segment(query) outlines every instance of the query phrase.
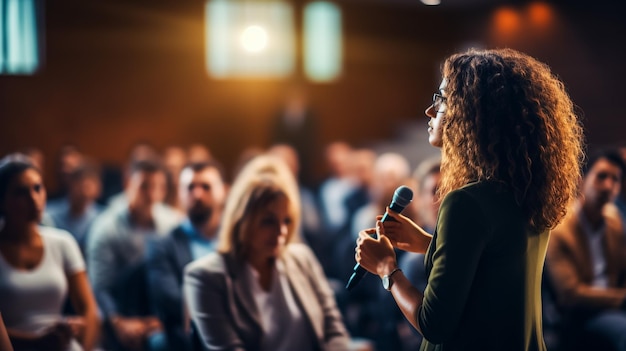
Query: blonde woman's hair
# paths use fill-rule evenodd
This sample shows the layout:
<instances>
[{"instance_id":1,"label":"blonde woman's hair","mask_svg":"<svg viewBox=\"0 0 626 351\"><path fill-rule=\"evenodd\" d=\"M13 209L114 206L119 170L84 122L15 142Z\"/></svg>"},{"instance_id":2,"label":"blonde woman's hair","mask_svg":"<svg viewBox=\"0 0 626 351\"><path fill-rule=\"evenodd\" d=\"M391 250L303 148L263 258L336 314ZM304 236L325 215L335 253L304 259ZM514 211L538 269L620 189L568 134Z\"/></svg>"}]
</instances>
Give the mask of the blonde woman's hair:
<instances>
[{"instance_id":1,"label":"blonde woman's hair","mask_svg":"<svg viewBox=\"0 0 626 351\"><path fill-rule=\"evenodd\" d=\"M296 180L283 160L273 155L263 154L253 158L245 164L235 179L226 202L219 234L218 251L222 253L232 254L242 260L247 255L246 251L250 224L260 210L280 197L285 195L289 204L289 208L292 218L287 239L287 243L299 240L298 234L301 214L299 192Z\"/></svg>"}]
</instances>

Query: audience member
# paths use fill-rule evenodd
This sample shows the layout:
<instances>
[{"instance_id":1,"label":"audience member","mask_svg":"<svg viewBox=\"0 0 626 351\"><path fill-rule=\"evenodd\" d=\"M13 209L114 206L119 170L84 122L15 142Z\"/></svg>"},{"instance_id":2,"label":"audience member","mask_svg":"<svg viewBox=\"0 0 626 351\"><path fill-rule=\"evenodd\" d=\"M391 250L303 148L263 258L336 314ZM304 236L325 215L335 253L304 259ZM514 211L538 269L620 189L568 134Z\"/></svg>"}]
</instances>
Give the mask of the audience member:
<instances>
[{"instance_id":1,"label":"audience member","mask_svg":"<svg viewBox=\"0 0 626 351\"><path fill-rule=\"evenodd\" d=\"M314 158L317 148L317 121L309 103L309 97L304 87L297 84L290 86L285 96L285 101L276 115L272 123L270 131L270 136L272 144L287 144L294 148L298 156L302 170L298 175L297 179L301 185L310 186L313 184L314 174Z\"/></svg>"},{"instance_id":2,"label":"audience member","mask_svg":"<svg viewBox=\"0 0 626 351\"><path fill-rule=\"evenodd\" d=\"M181 221L180 215L162 203L166 190L166 174L158 163L146 160L135 163L131 169L126 189L124 203L110 208L101 215L93 225L87 241L87 254L89 273L105 322L105 345L112 344L114 348L125 350L141 350L145 347L149 350L163 350L165 346L161 323L150 308L145 265L145 255L148 242L167 234Z\"/></svg>"},{"instance_id":3,"label":"audience member","mask_svg":"<svg viewBox=\"0 0 626 351\"><path fill-rule=\"evenodd\" d=\"M76 241L68 232L54 228L39 226L46 202L46 193L40 172L25 155L11 154L0 161L0 214L3 224L0 230L0 310L13 346L18 350L67 351L92 350L97 341L99 325L97 307L85 270L85 264ZM64 317L61 313L64 301L69 294L77 315L72 317Z\"/></svg>"},{"instance_id":4,"label":"audience member","mask_svg":"<svg viewBox=\"0 0 626 351\"><path fill-rule=\"evenodd\" d=\"M393 197L395 190L402 185L407 185L410 175L410 165L407 159L402 155L392 152L387 152L377 157L373 166L373 178L368 184L368 202L357 210L352 219L350 234L351 243L358 237L359 231L366 227L374 227L377 215L384 212ZM407 216L411 209L407 208L404 212ZM353 245L351 244L351 249L353 252Z\"/></svg>"},{"instance_id":5,"label":"audience member","mask_svg":"<svg viewBox=\"0 0 626 351\"><path fill-rule=\"evenodd\" d=\"M301 231L302 237L318 257L320 253L322 243L320 240L320 233L322 228L322 224L319 212L319 207L314 193L305 185L298 183L299 192L301 203ZM285 162L296 178L300 171L300 160L295 148L287 144L274 144L269 148L268 153L279 157Z\"/></svg>"},{"instance_id":6,"label":"audience member","mask_svg":"<svg viewBox=\"0 0 626 351\"><path fill-rule=\"evenodd\" d=\"M622 217L622 220L626 222L626 176L623 176L620 192L616 198L615 203ZM626 147L621 147L617 149L623 161L626 163ZM626 227L625 229L625 236L626 234Z\"/></svg>"},{"instance_id":7,"label":"audience member","mask_svg":"<svg viewBox=\"0 0 626 351\"><path fill-rule=\"evenodd\" d=\"M376 152L368 148L360 148L353 151L349 160L350 170L350 177L353 181L355 185L355 189L348 195L344 201L344 205L347 215L347 221L340 230L340 234L342 238L349 237L356 238L359 232L352 234L352 226L355 216L359 210L365 208L368 204L372 203L374 195L379 195L372 192L373 188L381 187L389 182L393 182L393 179L376 178L376 163L378 159ZM396 172L403 172L399 168ZM407 170L409 168L407 163Z\"/></svg>"},{"instance_id":8,"label":"audience member","mask_svg":"<svg viewBox=\"0 0 626 351\"><path fill-rule=\"evenodd\" d=\"M341 141L336 141L329 144L326 149L326 160L329 174L318 189L318 197L322 226L319 238L322 243L318 258L322 265L327 276L333 281L339 281L336 288L340 288L346 278L344 267L339 267L336 261L337 250L337 243L350 235L351 224L355 211L368 202L367 185L371 182L373 165L377 155L370 149L353 149L348 143Z\"/></svg>"},{"instance_id":9,"label":"audience member","mask_svg":"<svg viewBox=\"0 0 626 351\"><path fill-rule=\"evenodd\" d=\"M396 349L400 348L397 324L404 323L404 319L389 294L381 294L379 278L370 274L362 278L360 284L347 293L344 284L353 272L354 263L354 243L361 228L374 227L377 214L383 213L393 197L395 191L399 186L408 184L411 172L409 161L403 156L394 152L387 152L378 156L373 162L371 179L366 182L368 193L368 202L357 210L352 218L350 231L336 244L335 257L336 266L344 271L338 276L343 277L341 288L337 293L348 328L352 335L370 338L374 340L378 348ZM410 217L411 208L407 207L403 213ZM402 251L397 251L397 256L401 257Z\"/></svg>"},{"instance_id":10,"label":"audience member","mask_svg":"<svg viewBox=\"0 0 626 351\"><path fill-rule=\"evenodd\" d=\"M188 147L187 152L187 163L200 163L209 161L214 158L211 152L208 147L200 143L194 143Z\"/></svg>"},{"instance_id":11,"label":"audience member","mask_svg":"<svg viewBox=\"0 0 626 351\"><path fill-rule=\"evenodd\" d=\"M349 338L336 305L333 293L316 258L307 246L296 242L300 223L300 204L296 181L284 162L274 156L262 155L249 162L236 178L227 201L219 236L218 251L191 263L185 269L184 292L187 308L200 343L207 349L252 350L348 350Z\"/></svg>"},{"instance_id":12,"label":"audience member","mask_svg":"<svg viewBox=\"0 0 626 351\"><path fill-rule=\"evenodd\" d=\"M136 141L131 147L128 153L126 162L121 173L122 173L122 182L124 189L127 188L133 169L134 165L142 162L157 163L161 163L161 158L159 154L151 143L144 141ZM123 207L127 206L126 191L123 190L116 194L112 194L108 199L107 203L109 208L117 206Z\"/></svg>"},{"instance_id":13,"label":"audience member","mask_svg":"<svg viewBox=\"0 0 626 351\"><path fill-rule=\"evenodd\" d=\"M319 196L320 206L322 213L322 219L325 224L325 231L332 233L340 231L349 221L349 216L348 211L345 206L345 200L357 189L358 184L353 177L351 159L353 153L353 149L348 143L341 141L335 141L327 145L326 150L326 163L329 173L325 180L322 182L319 188Z\"/></svg>"},{"instance_id":14,"label":"audience member","mask_svg":"<svg viewBox=\"0 0 626 351\"><path fill-rule=\"evenodd\" d=\"M439 200L437 193L441 177L440 170L441 162L440 157L425 159L418 165L413 174L416 186L416 192L412 204L418 217L416 221L427 233L433 234L436 226L437 217L439 206ZM399 260L399 266L413 286L423 293L427 284L427 276L424 261L425 256L423 253L411 252L406 252L403 257ZM402 345L402 349L407 351L412 350L419 349L422 339L422 335L413 328L407 320L401 320L398 325L398 332Z\"/></svg>"},{"instance_id":15,"label":"audience member","mask_svg":"<svg viewBox=\"0 0 626 351\"><path fill-rule=\"evenodd\" d=\"M206 161L202 163L196 163L185 166L180 174L179 185L180 204L185 206L187 217L184 222L165 237L149 245L148 258L148 281L152 307L163 324L167 343L171 351L182 351L190 349L190 340L184 326L182 294L183 272L185 265L215 250L217 235L227 191L227 187L224 181L224 172L222 166L215 161Z\"/></svg>"},{"instance_id":16,"label":"audience member","mask_svg":"<svg viewBox=\"0 0 626 351\"><path fill-rule=\"evenodd\" d=\"M236 178L239 173L245 166L248 162L256 157L265 153L265 150L259 146L253 145L254 146L249 146L240 152L236 160L232 170L232 179Z\"/></svg>"},{"instance_id":17,"label":"audience member","mask_svg":"<svg viewBox=\"0 0 626 351\"><path fill-rule=\"evenodd\" d=\"M171 145L164 150L162 158L164 167L167 174L168 185L166 197L164 202L173 207L182 209L179 203L178 188L178 178L182 169L187 163L187 152L182 147L175 145Z\"/></svg>"},{"instance_id":18,"label":"audience member","mask_svg":"<svg viewBox=\"0 0 626 351\"><path fill-rule=\"evenodd\" d=\"M50 200L55 200L66 196L69 188L70 179L69 178L71 173L82 164L83 159L83 155L75 145L68 144L61 147L57 156L55 167L55 170L57 178L57 188L54 194L51 193Z\"/></svg>"},{"instance_id":19,"label":"audience member","mask_svg":"<svg viewBox=\"0 0 626 351\"><path fill-rule=\"evenodd\" d=\"M549 280L555 294L557 306L565 318L566 332L561 341L564 349L626 350L626 251L623 234L623 221L613 202L620 191L621 182L626 171L626 167L618 152L605 151L591 156L583 170L584 174L579 197L569 210L564 220L552 232L547 255L546 264Z\"/></svg>"},{"instance_id":20,"label":"audience member","mask_svg":"<svg viewBox=\"0 0 626 351\"><path fill-rule=\"evenodd\" d=\"M101 189L101 182L99 169L93 162L84 160L81 164L68 174L68 184L67 195L63 198L48 203L46 212L55 227L68 231L74 236L79 245L83 254L86 252L86 238L92 224L96 218L105 208L96 202L100 195Z\"/></svg>"}]
</instances>

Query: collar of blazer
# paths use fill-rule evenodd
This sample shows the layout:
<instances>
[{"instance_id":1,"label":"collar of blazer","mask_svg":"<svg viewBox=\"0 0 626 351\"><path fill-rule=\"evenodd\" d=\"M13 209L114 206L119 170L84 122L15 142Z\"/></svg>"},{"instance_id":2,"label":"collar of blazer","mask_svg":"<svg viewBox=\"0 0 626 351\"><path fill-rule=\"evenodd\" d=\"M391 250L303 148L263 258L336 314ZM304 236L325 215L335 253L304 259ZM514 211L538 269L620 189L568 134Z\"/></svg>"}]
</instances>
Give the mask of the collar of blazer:
<instances>
[{"instance_id":1,"label":"collar of blazer","mask_svg":"<svg viewBox=\"0 0 626 351\"><path fill-rule=\"evenodd\" d=\"M302 258L291 250L289 244L279 259L283 265L282 271L286 276L291 290L298 305L304 313L318 340L324 336L323 327L324 318L318 303L312 303L319 301L317 287L314 276L309 274L310 268L305 262L301 262ZM255 323L261 333L263 330L259 313L251 288L245 278L246 263L229 254L223 256L230 279L235 297L249 316Z\"/></svg>"}]
</instances>

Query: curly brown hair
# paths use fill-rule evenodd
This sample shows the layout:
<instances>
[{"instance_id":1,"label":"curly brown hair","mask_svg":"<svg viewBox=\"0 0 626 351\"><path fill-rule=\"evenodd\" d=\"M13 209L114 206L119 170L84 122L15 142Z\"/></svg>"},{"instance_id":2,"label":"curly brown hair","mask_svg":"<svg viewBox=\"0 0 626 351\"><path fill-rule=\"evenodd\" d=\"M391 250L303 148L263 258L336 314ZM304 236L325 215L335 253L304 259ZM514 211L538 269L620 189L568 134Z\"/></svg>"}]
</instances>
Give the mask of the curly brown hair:
<instances>
[{"instance_id":1,"label":"curly brown hair","mask_svg":"<svg viewBox=\"0 0 626 351\"><path fill-rule=\"evenodd\" d=\"M528 220L532 232L541 233L557 224L565 214L568 202L576 196L584 153L583 129L575 112L573 104L562 83L547 65L527 55L511 49L477 50L472 48L468 52L453 54L444 62L442 73L447 82L445 90L447 110L442 124L442 183L439 190L441 198L449 192L470 182L488 180L499 181L509 185Z\"/></svg>"}]
</instances>

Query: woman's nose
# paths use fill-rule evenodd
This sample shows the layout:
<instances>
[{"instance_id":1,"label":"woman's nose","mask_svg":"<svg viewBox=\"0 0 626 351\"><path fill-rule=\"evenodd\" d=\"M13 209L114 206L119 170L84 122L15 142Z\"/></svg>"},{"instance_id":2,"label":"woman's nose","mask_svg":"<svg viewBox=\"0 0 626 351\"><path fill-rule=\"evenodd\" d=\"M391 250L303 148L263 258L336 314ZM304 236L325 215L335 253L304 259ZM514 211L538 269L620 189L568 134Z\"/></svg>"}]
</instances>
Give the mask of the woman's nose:
<instances>
[{"instance_id":1,"label":"woman's nose","mask_svg":"<svg viewBox=\"0 0 626 351\"><path fill-rule=\"evenodd\" d=\"M425 111L425 115L430 118L435 118L436 116L436 112L433 105L431 105L433 104L429 105Z\"/></svg>"},{"instance_id":2,"label":"woman's nose","mask_svg":"<svg viewBox=\"0 0 626 351\"><path fill-rule=\"evenodd\" d=\"M289 230L289 226L286 224L281 224L280 227L280 235L286 236L287 235Z\"/></svg>"}]
</instances>

